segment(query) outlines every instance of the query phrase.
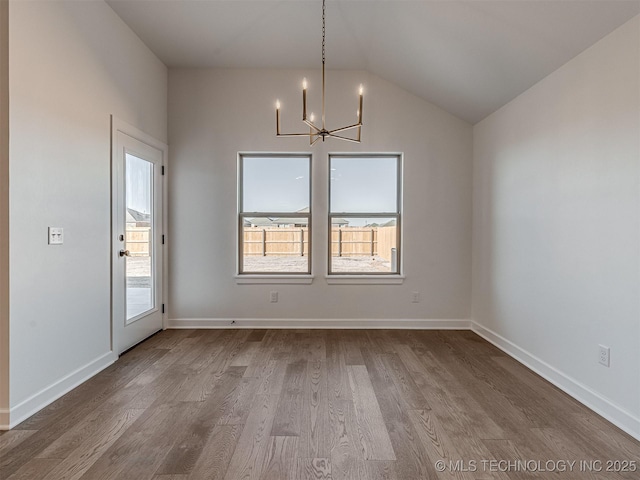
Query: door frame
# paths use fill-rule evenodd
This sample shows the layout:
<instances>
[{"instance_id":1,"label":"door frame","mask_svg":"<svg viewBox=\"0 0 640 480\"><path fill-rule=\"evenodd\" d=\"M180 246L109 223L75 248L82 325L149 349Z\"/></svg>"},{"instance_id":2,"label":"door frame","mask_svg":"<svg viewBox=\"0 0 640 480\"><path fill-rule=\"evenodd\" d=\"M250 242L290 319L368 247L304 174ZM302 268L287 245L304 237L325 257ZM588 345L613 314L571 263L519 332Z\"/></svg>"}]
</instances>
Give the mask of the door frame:
<instances>
[{"instance_id":1,"label":"door frame","mask_svg":"<svg viewBox=\"0 0 640 480\"><path fill-rule=\"evenodd\" d=\"M162 176L161 180L162 186L161 200L162 206L162 235L164 240L162 247L162 260L163 267L160 273L160 281L162 286L161 299L161 304L157 307L161 309L162 330L167 329L168 321L167 294L168 290L168 248L169 242L167 234L168 227L168 197L167 192L168 184L167 180L168 162L168 145L160 141L136 127L121 120L111 114L111 135L110 144L111 150L110 173L111 188L110 209L110 247L109 251L110 267L110 287L111 351L118 355L117 331L115 327L114 290L114 249L120 249L120 244L115 240L119 228L117 216L114 208L118 198L118 170L115 165L118 160L117 141L118 131L162 152Z\"/></svg>"}]
</instances>

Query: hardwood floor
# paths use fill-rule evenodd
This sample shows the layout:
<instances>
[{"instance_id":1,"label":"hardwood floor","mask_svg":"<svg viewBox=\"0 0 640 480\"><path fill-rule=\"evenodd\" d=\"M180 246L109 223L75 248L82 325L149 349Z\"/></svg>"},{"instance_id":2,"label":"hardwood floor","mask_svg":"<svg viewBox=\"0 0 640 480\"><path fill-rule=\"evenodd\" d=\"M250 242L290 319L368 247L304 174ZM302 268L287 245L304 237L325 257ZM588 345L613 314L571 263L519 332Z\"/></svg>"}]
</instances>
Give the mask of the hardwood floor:
<instances>
[{"instance_id":1,"label":"hardwood floor","mask_svg":"<svg viewBox=\"0 0 640 480\"><path fill-rule=\"evenodd\" d=\"M223 330L171 330L159 333L121 357L118 362L12 430L0 434L0 478L4 480L27 479L153 480L324 479L343 480L494 479L636 479L640 478L640 444L473 333L465 331Z\"/></svg>"}]
</instances>

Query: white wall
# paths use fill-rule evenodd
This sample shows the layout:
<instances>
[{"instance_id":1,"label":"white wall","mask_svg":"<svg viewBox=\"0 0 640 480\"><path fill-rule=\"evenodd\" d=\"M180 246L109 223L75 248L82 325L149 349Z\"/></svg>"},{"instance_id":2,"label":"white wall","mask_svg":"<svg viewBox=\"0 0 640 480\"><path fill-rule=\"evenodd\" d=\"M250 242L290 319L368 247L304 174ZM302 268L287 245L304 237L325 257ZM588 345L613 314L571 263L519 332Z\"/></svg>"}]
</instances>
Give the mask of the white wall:
<instances>
[{"instance_id":1,"label":"white wall","mask_svg":"<svg viewBox=\"0 0 640 480\"><path fill-rule=\"evenodd\" d=\"M476 322L501 336L493 338L522 356L566 388L634 434L640 436L640 184L640 19L636 17L563 66L538 84L474 127L473 317ZM598 365L598 344L611 347L611 368Z\"/></svg>"},{"instance_id":2,"label":"white wall","mask_svg":"<svg viewBox=\"0 0 640 480\"><path fill-rule=\"evenodd\" d=\"M31 2L13 1L10 5L10 140L11 342L10 397L13 423L84 375L90 374L110 359L110 113L162 140L166 141L167 69L104 2ZM63 246L47 246L47 226L64 227L65 241Z\"/></svg>"},{"instance_id":3,"label":"white wall","mask_svg":"<svg viewBox=\"0 0 640 480\"><path fill-rule=\"evenodd\" d=\"M8 3L0 0L0 429L9 425L9 175L9 130L8 39Z\"/></svg>"},{"instance_id":4,"label":"white wall","mask_svg":"<svg viewBox=\"0 0 640 480\"><path fill-rule=\"evenodd\" d=\"M469 124L379 78L361 71L327 71L327 126L354 123L359 83L365 84L363 143L358 145L331 139L310 148L307 139L275 138L275 99L282 101L283 132L301 128L301 79L309 78L309 104L319 114L319 71L281 70L170 69L169 78L169 124L171 156L169 211L170 279L169 312L172 319L278 318L287 319L468 319L470 314L471 228L471 178L472 130ZM325 278L327 259L326 237L327 153L343 151L404 152L404 263L406 279L403 285L327 285ZM313 263L316 277L312 285L237 285L234 279L236 271L236 160L238 151L313 151ZM279 290L279 304L268 303L268 291ZM411 304L411 291L420 291L421 303Z\"/></svg>"}]
</instances>

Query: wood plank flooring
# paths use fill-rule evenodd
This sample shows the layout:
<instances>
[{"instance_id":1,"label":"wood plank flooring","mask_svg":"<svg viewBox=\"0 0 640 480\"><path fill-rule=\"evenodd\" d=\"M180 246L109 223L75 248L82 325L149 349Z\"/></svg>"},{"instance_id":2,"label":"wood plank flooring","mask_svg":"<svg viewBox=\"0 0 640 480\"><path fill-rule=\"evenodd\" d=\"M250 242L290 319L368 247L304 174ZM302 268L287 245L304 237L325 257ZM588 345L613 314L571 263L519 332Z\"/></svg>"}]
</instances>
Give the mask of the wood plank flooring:
<instances>
[{"instance_id":1,"label":"wood plank flooring","mask_svg":"<svg viewBox=\"0 0 640 480\"><path fill-rule=\"evenodd\" d=\"M346 479L351 480L486 479L640 479L640 443L627 435L474 334L468 331L220 330L171 330L159 333L121 357L116 363L9 432L0 432L0 480L41 480L128 480L264 480Z\"/></svg>"}]
</instances>

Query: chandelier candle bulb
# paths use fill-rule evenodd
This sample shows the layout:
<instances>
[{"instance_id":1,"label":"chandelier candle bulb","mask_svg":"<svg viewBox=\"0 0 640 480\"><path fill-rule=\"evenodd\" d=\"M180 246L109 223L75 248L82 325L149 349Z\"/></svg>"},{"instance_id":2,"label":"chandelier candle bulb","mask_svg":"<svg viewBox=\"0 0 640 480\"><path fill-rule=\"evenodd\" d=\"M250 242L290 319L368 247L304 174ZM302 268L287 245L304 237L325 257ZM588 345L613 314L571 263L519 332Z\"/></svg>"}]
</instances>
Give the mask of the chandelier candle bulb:
<instances>
[{"instance_id":1,"label":"chandelier candle bulb","mask_svg":"<svg viewBox=\"0 0 640 480\"><path fill-rule=\"evenodd\" d=\"M306 110L306 98L307 82L306 78L304 79L303 80L303 92L302 90L303 98L303 121L306 121L307 117Z\"/></svg>"}]
</instances>

